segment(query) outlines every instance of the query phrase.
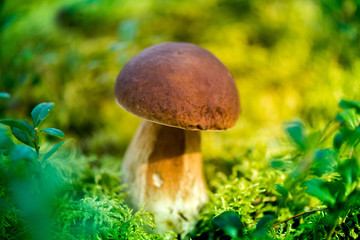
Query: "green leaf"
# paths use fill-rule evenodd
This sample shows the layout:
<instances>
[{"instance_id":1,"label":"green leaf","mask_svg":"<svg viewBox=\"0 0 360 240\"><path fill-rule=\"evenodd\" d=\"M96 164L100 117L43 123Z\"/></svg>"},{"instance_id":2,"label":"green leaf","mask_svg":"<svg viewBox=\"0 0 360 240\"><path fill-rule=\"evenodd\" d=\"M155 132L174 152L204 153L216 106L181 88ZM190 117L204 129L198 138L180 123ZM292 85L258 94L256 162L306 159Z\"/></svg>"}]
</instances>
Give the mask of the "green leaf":
<instances>
[{"instance_id":1,"label":"green leaf","mask_svg":"<svg viewBox=\"0 0 360 240\"><path fill-rule=\"evenodd\" d=\"M16 145L11 151L9 156L11 161L18 162L24 160L30 161L34 161L37 157L37 155L35 151L31 148L27 146L21 145Z\"/></svg>"},{"instance_id":2,"label":"green leaf","mask_svg":"<svg viewBox=\"0 0 360 240\"><path fill-rule=\"evenodd\" d=\"M52 109L54 105L54 103L41 103L35 107L32 111L31 114L33 121L34 127L40 126L39 125L48 115Z\"/></svg>"},{"instance_id":3,"label":"green leaf","mask_svg":"<svg viewBox=\"0 0 360 240\"><path fill-rule=\"evenodd\" d=\"M64 134L61 130L53 128L47 128L42 130L39 132L44 132L56 137L61 138L65 137L64 136Z\"/></svg>"},{"instance_id":4,"label":"green leaf","mask_svg":"<svg viewBox=\"0 0 360 240\"><path fill-rule=\"evenodd\" d=\"M301 150L305 150L306 146L306 142L305 129L304 125L300 122L298 121L294 121L296 122L291 122L286 124L285 127L285 129L291 139Z\"/></svg>"},{"instance_id":5,"label":"green leaf","mask_svg":"<svg viewBox=\"0 0 360 240\"><path fill-rule=\"evenodd\" d=\"M31 136L32 136L34 132L34 128L31 125L24 121L20 120L6 119L2 119L0 122L1 123L5 125L10 126L12 128L16 128L21 130L25 132Z\"/></svg>"},{"instance_id":6,"label":"green leaf","mask_svg":"<svg viewBox=\"0 0 360 240\"><path fill-rule=\"evenodd\" d=\"M339 106L344 109L355 109L359 114L360 112L360 101L354 101L342 100L339 102Z\"/></svg>"},{"instance_id":7,"label":"green leaf","mask_svg":"<svg viewBox=\"0 0 360 240\"><path fill-rule=\"evenodd\" d=\"M137 33L137 31L138 27L136 22L132 20L125 20L127 21L123 21L120 25L119 23L118 34L119 38L124 42L131 42L135 40Z\"/></svg>"},{"instance_id":8,"label":"green leaf","mask_svg":"<svg viewBox=\"0 0 360 240\"><path fill-rule=\"evenodd\" d=\"M214 226L215 226L221 229L225 232L225 234L235 239L239 239L243 234L244 230L244 226L242 222L241 221L241 217L238 213L231 211L226 211L215 217L214 218L212 222Z\"/></svg>"},{"instance_id":9,"label":"green leaf","mask_svg":"<svg viewBox=\"0 0 360 240\"><path fill-rule=\"evenodd\" d=\"M358 190L353 190L355 191L351 192L347 198L346 204L351 208L356 206L357 207L359 203L360 195L360 191Z\"/></svg>"},{"instance_id":10,"label":"green leaf","mask_svg":"<svg viewBox=\"0 0 360 240\"><path fill-rule=\"evenodd\" d=\"M286 163L283 160L274 158L274 159L271 160L270 165L270 166L276 170L280 170L282 171L286 170L287 166L288 167Z\"/></svg>"},{"instance_id":11,"label":"green leaf","mask_svg":"<svg viewBox=\"0 0 360 240\"><path fill-rule=\"evenodd\" d=\"M267 238L270 226L271 226L270 224L275 218L275 216L271 214L266 214L268 215L264 215L258 222L257 221L256 228L253 235L253 239L270 239L268 238Z\"/></svg>"},{"instance_id":12,"label":"green leaf","mask_svg":"<svg viewBox=\"0 0 360 240\"><path fill-rule=\"evenodd\" d=\"M354 129L356 130L352 130L348 128L344 127L341 130L340 128L342 138L342 142L340 146L340 155L344 156L346 155L351 156L351 154L350 153L354 151L354 153L360 150L359 148L360 138L360 126L359 126Z\"/></svg>"},{"instance_id":13,"label":"green leaf","mask_svg":"<svg viewBox=\"0 0 360 240\"><path fill-rule=\"evenodd\" d=\"M307 188L306 191L309 195L313 196L326 203L331 203L329 204L334 205L336 201L334 196L333 196L329 190L325 185L326 182L324 180L318 179L311 179L303 183Z\"/></svg>"},{"instance_id":14,"label":"green leaf","mask_svg":"<svg viewBox=\"0 0 360 240\"><path fill-rule=\"evenodd\" d=\"M11 183L19 183L19 181L14 181L15 179L20 181L25 180L27 183L39 176L35 175L35 171L39 170L39 163L37 160L38 155L33 149L28 146L24 145L20 145L18 144L11 150L8 156L9 161L7 164L7 169L6 174L8 179L11 179ZM12 187L12 192L15 193L15 191L19 193L24 192L30 192L34 195L34 188L16 188L16 189ZM24 200L29 201L29 198L20 198ZM6 176L1 176L4 177Z\"/></svg>"},{"instance_id":15,"label":"green leaf","mask_svg":"<svg viewBox=\"0 0 360 240\"><path fill-rule=\"evenodd\" d=\"M263 228L270 225L270 222L275 219L275 216L271 214L267 214L269 215L265 215L257 222L256 227L256 229Z\"/></svg>"},{"instance_id":16,"label":"green leaf","mask_svg":"<svg viewBox=\"0 0 360 240\"><path fill-rule=\"evenodd\" d=\"M13 142L5 130L6 129L0 128L0 148L1 150L5 150L7 152L13 148L15 144Z\"/></svg>"},{"instance_id":17,"label":"green leaf","mask_svg":"<svg viewBox=\"0 0 360 240\"><path fill-rule=\"evenodd\" d=\"M344 111L343 111L338 114L337 113L336 120L339 121L341 123L345 123L348 127L349 128L353 130L357 127L358 123L358 122L355 110L353 109L348 109Z\"/></svg>"},{"instance_id":18,"label":"green leaf","mask_svg":"<svg viewBox=\"0 0 360 240\"><path fill-rule=\"evenodd\" d=\"M349 158L351 159L346 159L345 161L340 164L339 163L338 169L337 169L341 176L344 182L351 185L353 183L359 179L360 169L359 163L358 163L357 159L353 158Z\"/></svg>"},{"instance_id":19,"label":"green leaf","mask_svg":"<svg viewBox=\"0 0 360 240\"><path fill-rule=\"evenodd\" d=\"M0 92L0 98L10 98L10 94L4 92Z\"/></svg>"},{"instance_id":20,"label":"green leaf","mask_svg":"<svg viewBox=\"0 0 360 240\"><path fill-rule=\"evenodd\" d=\"M280 193L282 199L285 200L288 196L288 191L285 187L278 184L277 185L276 183L275 188L278 193Z\"/></svg>"},{"instance_id":21,"label":"green leaf","mask_svg":"<svg viewBox=\"0 0 360 240\"><path fill-rule=\"evenodd\" d=\"M316 151L315 154L314 161L312 169L315 175L319 177L323 175L324 173L333 171L336 165L336 155L334 151L335 150L328 148L330 149L325 149Z\"/></svg>"},{"instance_id":22,"label":"green leaf","mask_svg":"<svg viewBox=\"0 0 360 240\"><path fill-rule=\"evenodd\" d=\"M13 127L12 129L11 127L11 130L14 136L19 140L25 144L32 147L35 147L33 143L29 134L17 128Z\"/></svg>"},{"instance_id":23,"label":"green leaf","mask_svg":"<svg viewBox=\"0 0 360 240\"><path fill-rule=\"evenodd\" d=\"M44 160L42 161L45 161L53 155L63 144L69 141L74 140L76 139L72 138L70 139L68 139L61 142L57 144L45 154L44 155L42 159Z\"/></svg>"},{"instance_id":24,"label":"green leaf","mask_svg":"<svg viewBox=\"0 0 360 240\"><path fill-rule=\"evenodd\" d=\"M333 145L335 149L339 150L344 142L344 138L342 133L337 133L334 138L333 141Z\"/></svg>"},{"instance_id":25,"label":"green leaf","mask_svg":"<svg viewBox=\"0 0 360 240\"><path fill-rule=\"evenodd\" d=\"M345 183L341 181L334 181L332 182L325 182L324 187L327 188L332 195L336 200L337 202L341 202L345 199L344 198L346 191Z\"/></svg>"}]
</instances>

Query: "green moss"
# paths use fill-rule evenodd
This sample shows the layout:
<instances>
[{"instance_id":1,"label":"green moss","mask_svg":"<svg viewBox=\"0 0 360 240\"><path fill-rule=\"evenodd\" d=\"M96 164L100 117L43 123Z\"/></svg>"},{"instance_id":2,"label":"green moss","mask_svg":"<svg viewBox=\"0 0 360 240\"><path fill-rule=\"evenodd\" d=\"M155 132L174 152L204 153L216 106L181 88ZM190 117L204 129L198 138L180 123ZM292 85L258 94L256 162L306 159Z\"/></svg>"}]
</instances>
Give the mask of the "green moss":
<instances>
[{"instance_id":1,"label":"green moss","mask_svg":"<svg viewBox=\"0 0 360 240\"><path fill-rule=\"evenodd\" d=\"M132 212L123 202L125 194L120 171L122 157L135 131L139 120L119 108L114 101L113 86L118 72L129 59L147 46L166 41L182 41L193 42L213 52L229 69L234 76L241 96L242 113L236 127L224 132L203 134L202 149L210 199L201 212L198 224L190 235L194 239L229 239L228 232L213 223L213 219L229 212L241 219L239 234L244 238L307 239L322 239L332 230L332 238L357 239L359 234L359 207L356 202L348 204L353 193L359 190L356 168L349 168L359 160L357 101L360 93L359 2L354 0L340 1L283 1L243 0L183 1L83 0L0 1L0 77L0 90L10 93L11 98L0 98L0 117L30 120L31 109L40 102L49 101L56 103L56 113L43 123L42 128L57 126L67 135L78 139L70 148L61 150L42 164L31 160L34 153L11 136L11 132L0 130L0 236L6 239L45 239L51 237L62 239L122 238L127 239L167 239L175 236L161 236L147 233L146 229L153 227L151 212ZM44 136L39 142L43 155L55 145L53 136ZM330 210L306 214L274 227L269 226L299 214L325 206ZM351 108L334 118L338 111L337 102L343 98L356 100L341 102L340 107ZM304 120L296 121L283 127L283 123L296 116ZM331 124L326 127L333 120L341 126ZM309 189L315 183L317 188Z\"/></svg>"}]
</instances>

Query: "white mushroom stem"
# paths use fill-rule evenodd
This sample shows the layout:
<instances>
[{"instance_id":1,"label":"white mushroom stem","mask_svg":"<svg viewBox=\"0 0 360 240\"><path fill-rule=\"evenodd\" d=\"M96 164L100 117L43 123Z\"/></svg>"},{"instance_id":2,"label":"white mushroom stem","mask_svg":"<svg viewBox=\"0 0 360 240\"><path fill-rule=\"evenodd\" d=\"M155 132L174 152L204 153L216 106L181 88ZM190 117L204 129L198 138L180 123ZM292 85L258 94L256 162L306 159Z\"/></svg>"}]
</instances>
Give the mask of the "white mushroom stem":
<instances>
[{"instance_id":1,"label":"white mushroom stem","mask_svg":"<svg viewBox=\"0 0 360 240\"><path fill-rule=\"evenodd\" d=\"M191 230L194 225L201 206L206 202L208 198L203 174L200 142L201 138L199 131L190 131L157 124L146 121L142 121L125 155L122 168L124 180L128 186L129 194L127 198L128 204L137 210L145 203L145 209L153 212L155 216L156 232L161 233L168 231L174 231L178 233L183 234Z\"/></svg>"}]
</instances>

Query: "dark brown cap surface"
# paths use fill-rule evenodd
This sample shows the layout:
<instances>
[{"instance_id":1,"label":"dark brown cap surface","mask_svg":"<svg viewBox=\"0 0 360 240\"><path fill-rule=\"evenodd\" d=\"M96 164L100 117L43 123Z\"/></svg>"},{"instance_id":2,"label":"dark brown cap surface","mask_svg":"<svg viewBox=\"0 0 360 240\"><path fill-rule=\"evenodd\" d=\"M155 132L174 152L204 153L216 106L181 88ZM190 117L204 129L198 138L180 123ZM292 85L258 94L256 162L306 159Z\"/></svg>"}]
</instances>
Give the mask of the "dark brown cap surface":
<instances>
[{"instance_id":1,"label":"dark brown cap surface","mask_svg":"<svg viewBox=\"0 0 360 240\"><path fill-rule=\"evenodd\" d=\"M142 51L126 64L118 76L115 86L115 96L118 103L121 107L139 117L162 124L185 129L218 130L226 129L234 125L240 112L239 98L234 79L226 68L216 57L206 50L193 44L185 43L170 42L152 46Z\"/></svg>"}]
</instances>

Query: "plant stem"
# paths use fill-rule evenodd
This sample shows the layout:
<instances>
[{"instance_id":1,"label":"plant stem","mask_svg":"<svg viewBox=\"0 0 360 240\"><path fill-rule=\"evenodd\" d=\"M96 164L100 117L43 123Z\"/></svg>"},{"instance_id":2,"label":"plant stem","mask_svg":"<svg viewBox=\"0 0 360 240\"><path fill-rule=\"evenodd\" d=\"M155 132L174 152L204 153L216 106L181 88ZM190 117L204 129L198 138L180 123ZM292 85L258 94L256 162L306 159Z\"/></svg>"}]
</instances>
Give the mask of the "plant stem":
<instances>
[{"instance_id":1,"label":"plant stem","mask_svg":"<svg viewBox=\"0 0 360 240\"><path fill-rule=\"evenodd\" d=\"M39 150L40 148L37 143L37 138L38 130L39 129L35 128L34 138L33 141L38 158L39 163L41 160L40 156L40 152Z\"/></svg>"},{"instance_id":2,"label":"plant stem","mask_svg":"<svg viewBox=\"0 0 360 240\"><path fill-rule=\"evenodd\" d=\"M333 233L337 225L337 220L335 223L328 234L326 238L326 240L330 240Z\"/></svg>"},{"instance_id":3,"label":"plant stem","mask_svg":"<svg viewBox=\"0 0 360 240\"><path fill-rule=\"evenodd\" d=\"M304 215L309 214L320 211L323 211L328 209L326 206L325 208L317 209L301 213L295 215L291 217L280 222L278 222L272 225L272 227L279 225L288 221L299 217Z\"/></svg>"}]
</instances>

